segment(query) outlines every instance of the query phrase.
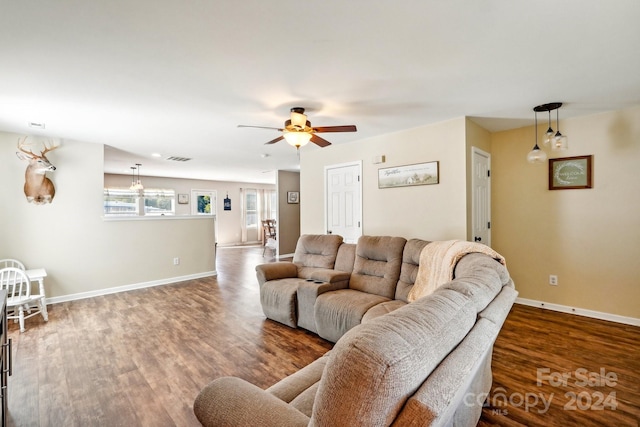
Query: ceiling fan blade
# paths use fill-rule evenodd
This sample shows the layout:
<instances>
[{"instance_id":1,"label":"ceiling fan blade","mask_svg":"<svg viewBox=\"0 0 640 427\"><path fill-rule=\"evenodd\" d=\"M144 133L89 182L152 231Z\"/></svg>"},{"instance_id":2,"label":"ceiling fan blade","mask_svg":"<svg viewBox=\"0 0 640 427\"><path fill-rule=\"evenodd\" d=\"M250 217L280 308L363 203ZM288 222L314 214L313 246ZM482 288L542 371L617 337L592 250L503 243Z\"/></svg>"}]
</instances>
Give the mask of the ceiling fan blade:
<instances>
[{"instance_id":1,"label":"ceiling fan blade","mask_svg":"<svg viewBox=\"0 0 640 427\"><path fill-rule=\"evenodd\" d=\"M281 131L285 130L282 128L268 127L262 126L244 125L237 125L237 127L242 128L256 128L274 130Z\"/></svg>"},{"instance_id":2,"label":"ceiling fan blade","mask_svg":"<svg viewBox=\"0 0 640 427\"><path fill-rule=\"evenodd\" d=\"M342 126L335 126L317 127L313 127L313 131L316 132L320 133L327 132L354 132L358 131L355 125L346 125Z\"/></svg>"},{"instance_id":3,"label":"ceiling fan blade","mask_svg":"<svg viewBox=\"0 0 640 427\"><path fill-rule=\"evenodd\" d=\"M265 143L265 145L269 144L273 144L280 141L280 140L284 139L284 135L283 137L282 135L270 141Z\"/></svg>"},{"instance_id":4,"label":"ceiling fan blade","mask_svg":"<svg viewBox=\"0 0 640 427\"><path fill-rule=\"evenodd\" d=\"M325 147L332 144L330 142L318 136L319 135L312 134L310 141L321 147Z\"/></svg>"}]
</instances>

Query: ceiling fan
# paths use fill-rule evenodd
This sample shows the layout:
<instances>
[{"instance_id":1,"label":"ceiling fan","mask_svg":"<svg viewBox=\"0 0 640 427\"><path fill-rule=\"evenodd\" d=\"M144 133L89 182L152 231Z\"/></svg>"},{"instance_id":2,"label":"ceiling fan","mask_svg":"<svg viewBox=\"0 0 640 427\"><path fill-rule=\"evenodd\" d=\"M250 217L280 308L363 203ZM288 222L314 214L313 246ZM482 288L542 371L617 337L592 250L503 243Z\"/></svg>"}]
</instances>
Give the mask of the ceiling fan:
<instances>
[{"instance_id":1,"label":"ceiling fan","mask_svg":"<svg viewBox=\"0 0 640 427\"><path fill-rule=\"evenodd\" d=\"M264 144L273 144L284 139L291 145L298 149L306 144L310 141L321 147L325 147L332 144L330 142L317 135L317 133L330 132L357 132L356 125L312 127L310 122L304 113L305 109L301 107L294 107L290 109L291 115L290 119L285 121L283 128L266 127L262 126L238 125L238 127L246 127L268 129L276 130L282 132L282 135Z\"/></svg>"}]
</instances>

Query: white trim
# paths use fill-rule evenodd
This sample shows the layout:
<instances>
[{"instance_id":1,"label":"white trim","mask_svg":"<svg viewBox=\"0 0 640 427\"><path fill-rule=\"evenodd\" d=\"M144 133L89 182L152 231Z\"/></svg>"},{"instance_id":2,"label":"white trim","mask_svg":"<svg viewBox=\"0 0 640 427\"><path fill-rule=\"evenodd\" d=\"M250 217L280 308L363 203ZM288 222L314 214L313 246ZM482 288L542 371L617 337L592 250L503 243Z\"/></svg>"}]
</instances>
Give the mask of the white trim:
<instances>
[{"instance_id":1,"label":"white trim","mask_svg":"<svg viewBox=\"0 0 640 427\"><path fill-rule=\"evenodd\" d=\"M53 304L83 299L133 290L138 289L156 286L171 284L194 279L213 276L217 276L217 271L212 271L177 277L162 279L151 281L97 290L48 298L46 300L47 304Z\"/></svg>"},{"instance_id":2,"label":"white trim","mask_svg":"<svg viewBox=\"0 0 640 427\"><path fill-rule=\"evenodd\" d=\"M294 253L291 253L287 254L279 254L277 257L278 259L283 258L292 258L294 255Z\"/></svg>"},{"instance_id":3,"label":"white trim","mask_svg":"<svg viewBox=\"0 0 640 427\"><path fill-rule=\"evenodd\" d=\"M214 215L205 215L207 216L199 215L150 215L146 216L102 216L102 220L106 222L127 221L142 221L165 220L186 220L209 219L216 216Z\"/></svg>"},{"instance_id":4,"label":"white trim","mask_svg":"<svg viewBox=\"0 0 640 427\"><path fill-rule=\"evenodd\" d=\"M607 313L585 309L544 302L540 301L522 298L517 298L515 302L519 304L551 310L565 313L574 314L587 317L636 326L640 326L640 318L636 318L623 316Z\"/></svg>"}]
</instances>

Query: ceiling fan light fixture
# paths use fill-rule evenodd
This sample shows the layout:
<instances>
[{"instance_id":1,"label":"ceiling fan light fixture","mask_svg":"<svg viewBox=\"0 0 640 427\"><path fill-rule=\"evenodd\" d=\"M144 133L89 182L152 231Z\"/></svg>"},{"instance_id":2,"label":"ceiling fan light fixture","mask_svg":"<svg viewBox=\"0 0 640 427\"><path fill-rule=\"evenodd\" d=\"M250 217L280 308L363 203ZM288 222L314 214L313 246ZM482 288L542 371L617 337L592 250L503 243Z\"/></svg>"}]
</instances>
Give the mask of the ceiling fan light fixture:
<instances>
[{"instance_id":1,"label":"ceiling fan light fixture","mask_svg":"<svg viewBox=\"0 0 640 427\"><path fill-rule=\"evenodd\" d=\"M307 123L307 116L303 113L304 109L292 108L291 111L291 125L298 129L304 129Z\"/></svg>"},{"instance_id":2,"label":"ceiling fan light fixture","mask_svg":"<svg viewBox=\"0 0 640 427\"><path fill-rule=\"evenodd\" d=\"M288 131L285 130L283 133L285 140L291 145L297 148L301 147L305 145L311 140L312 134L308 132L304 132Z\"/></svg>"},{"instance_id":3,"label":"ceiling fan light fixture","mask_svg":"<svg viewBox=\"0 0 640 427\"><path fill-rule=\"evenodd\" d=\"M311 127L311 124L304 113L305 109L301 107L294 107L290 109L290 118L284 122L284 127L280 128L260 126L242 125L238 125L238 127L248 127L277 130L283 134L274 139L265 143L267 145L276 143L284 139L291 145L299 149L300 147L312 142L320 147L326 147L332 144L329 141L317 135L317 133L332 132L356 132L358 128L354 125Z\"/></svg>"}]
</instances>

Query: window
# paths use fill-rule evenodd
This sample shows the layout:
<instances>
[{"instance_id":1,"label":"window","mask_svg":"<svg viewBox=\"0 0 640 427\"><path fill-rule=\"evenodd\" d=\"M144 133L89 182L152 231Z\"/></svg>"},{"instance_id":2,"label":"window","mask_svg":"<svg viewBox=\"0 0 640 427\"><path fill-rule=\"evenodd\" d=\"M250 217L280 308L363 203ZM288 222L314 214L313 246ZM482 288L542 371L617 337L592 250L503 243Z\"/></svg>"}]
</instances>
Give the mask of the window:
<instances>
[{"instance_id":1,"label":"window","mask_svg":"<svg viewBox=\"0 0 640 427\"><path fill-rule=\"evenodd\" d=\"M268 201L268 209L267 207L268 213L268 218L272 219L276 219L277 211L277 193L275 190L271 190L266 192L266 197Z\"/></svg>"},{"instance_id":2,"label":"window","mask_svg":"<svg viewBox=\"0 0 640 427\"><path fill-rule=\"evenodd\" d=\"M105 188L104 191L104 214L108 216L135 216L139 215L138 193L129 189Z\"/></svg>"},{"instance_id":3,"label":"window","mask_svg":"<svg viewBox=\"0 0 640 427\"><path fill-rule=\"evenodd\" d=\"M175 190L159 189L145 189L143 194L144 202L144 216L169 215L175 215Z\"/></svg>"},{"instance_id":4,"label":"window","mask_svg":"<svg viewBox=\"0 0 640 427\"><path fill-rule=\"evenodd\" d=\"M104 188L104 194L103 211L105 216L119 217L130 216L150 216L171 215L175 215L175 191L166 189L145 189L142 194L137 191L126 188Z\"/></svg>"},{"instance_id":5,"label":"window","mask_svg":"<svg viewBox=\"0 0 640 427\"><path fill-rule=\"evenodd\" d=\"M257 194L257 190L253 189L246 189L245 196L245 227L250 228L257 227L258 223L258 209Z\"/></svg>"}]
</instances>

